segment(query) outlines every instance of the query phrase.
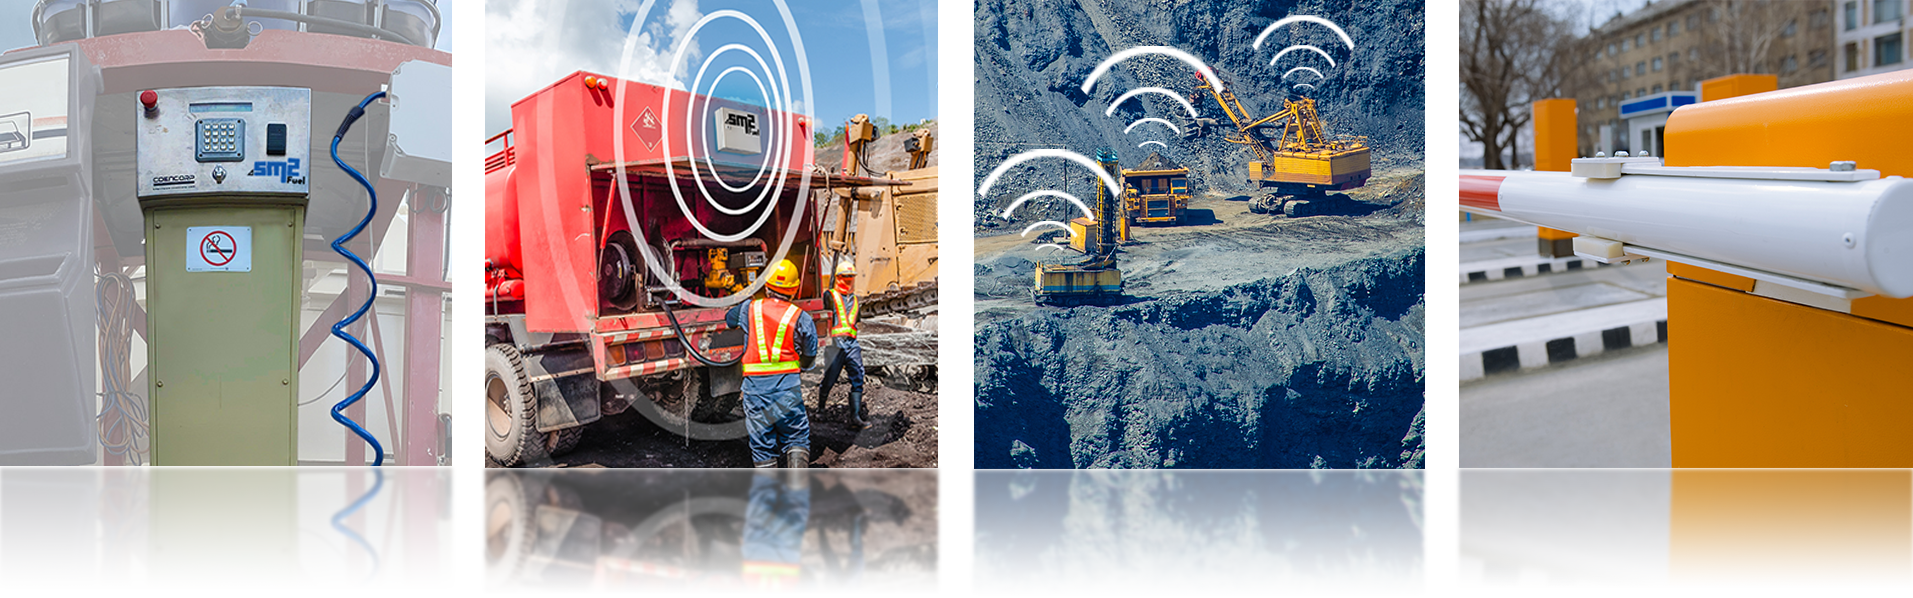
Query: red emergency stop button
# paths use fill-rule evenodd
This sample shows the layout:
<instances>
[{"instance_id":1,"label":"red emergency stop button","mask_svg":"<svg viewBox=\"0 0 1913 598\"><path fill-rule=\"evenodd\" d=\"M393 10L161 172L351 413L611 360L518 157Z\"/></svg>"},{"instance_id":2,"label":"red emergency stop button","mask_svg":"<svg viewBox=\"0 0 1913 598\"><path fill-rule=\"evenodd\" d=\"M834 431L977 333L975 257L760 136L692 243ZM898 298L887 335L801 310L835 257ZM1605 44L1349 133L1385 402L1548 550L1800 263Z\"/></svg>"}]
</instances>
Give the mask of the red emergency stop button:
<instances>
[{"instance_id":1,"label":"red emergency stop button","mask_svg":"<svg viewBox=\"0 0 1913 598\"><path fill-rule=\"evenodd\" d=\"M156 91L152 90L146 90L141 93L139 98L146 111L150 113L155 111L158 98Z\"/></svg>"}]
</instances>

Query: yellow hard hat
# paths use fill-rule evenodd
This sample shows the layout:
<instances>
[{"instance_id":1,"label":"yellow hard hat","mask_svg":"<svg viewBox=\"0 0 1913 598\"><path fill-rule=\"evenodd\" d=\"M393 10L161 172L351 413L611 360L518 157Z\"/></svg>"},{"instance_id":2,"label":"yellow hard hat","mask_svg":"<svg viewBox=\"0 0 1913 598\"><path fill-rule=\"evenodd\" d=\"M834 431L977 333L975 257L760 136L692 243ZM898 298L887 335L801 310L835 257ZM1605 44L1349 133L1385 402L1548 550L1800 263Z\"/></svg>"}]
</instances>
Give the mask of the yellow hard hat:
<instances>
[{"instance_id":1,"label":"yellow hard hat","mask_svg":"<svg viewBox=\"0 0 1913 598\"><path fill-rule=\"evenodd\" d=\"M771 271L767 284L772 290L789 295L796 293L801 282L801 276L798 268L790 260L786 259L779 262Z\"/></svg>"},{"instance_id":2,"label":"yellow hard hat","mask_svg":"<svg viewBox=\"0 0 1913 598\"><path fill-rule=\"evenodd\" d=\"M840 277L853 277L857 276L857 272L852 262L846 261L839 263L835 270L835 276Z\"/></svg>"}]
</instances>

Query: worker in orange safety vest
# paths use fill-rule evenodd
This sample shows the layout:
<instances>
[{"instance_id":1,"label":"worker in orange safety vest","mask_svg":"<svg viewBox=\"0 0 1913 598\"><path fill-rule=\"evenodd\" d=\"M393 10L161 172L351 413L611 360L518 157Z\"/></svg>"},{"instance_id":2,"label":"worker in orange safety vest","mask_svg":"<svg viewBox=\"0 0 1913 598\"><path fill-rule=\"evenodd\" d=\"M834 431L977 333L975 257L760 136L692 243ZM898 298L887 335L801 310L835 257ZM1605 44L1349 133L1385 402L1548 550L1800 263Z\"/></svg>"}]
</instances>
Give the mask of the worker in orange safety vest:
<instances>
[{"instance_id":1,"label":"worker in orange safety vest","mask_svg":"<svg viewBox=\"0 0 1913 598\"><path fill-rule=\"evenodd\" d=\"M826 307L830 309L833 319L830 334L836 349L826 363L823 382L820 386L818 404L822 406L840 371L847 369L851 386L849 401L852 417L859 426L867 427L861 402L865 379L865 369L857 336L861 303L851 290L857 273L853 264L847 261L838 265L835 270L836 285L826 296Z\"/></svg>"},{"instance_id":2,"label":"worker in orange safety vest","mask_svg":"<svg viewBox=\"0 0 1913 598\"><path fill-rule=\"evenodd\" d=\"M759 468L775 467L779 456L785 457L785 467L808 468L810 428L802 393L799 372L810 367L814 361L819 345L813 318L791 302L801 282L800 270L791 262L783 259L772 269L765 286L769 296L740 303L727 313L726 320L729 325L745 329L747 343L741 361L743 372L741 395L753 464Z\"/></svg>"}]
</instances>

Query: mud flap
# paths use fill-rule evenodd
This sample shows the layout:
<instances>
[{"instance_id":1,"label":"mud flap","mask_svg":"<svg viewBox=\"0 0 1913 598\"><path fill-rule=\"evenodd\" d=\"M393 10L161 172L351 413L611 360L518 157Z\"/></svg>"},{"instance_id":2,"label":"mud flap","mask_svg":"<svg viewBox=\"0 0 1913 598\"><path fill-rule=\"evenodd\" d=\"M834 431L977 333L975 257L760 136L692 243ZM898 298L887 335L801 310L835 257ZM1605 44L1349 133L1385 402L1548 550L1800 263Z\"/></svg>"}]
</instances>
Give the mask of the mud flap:
<instances>
[{"instance_id":1,"label":"mud flap","mask_svg":"<svg viewBox=\"0 0 1913 598\"><path fill-rule=\"evenodd\" d=\"M539 576L548 579L564 577L588 578L591 571L595 570L599 556L603 523L597 516L559 507L539 505L535 513L536 536L527 559L524 575L538 574L555 565L561 570Z\"/></svg>"},{"instance_id":2,"label":"mud flap","mask_svg":"<svg viewBox=\"0 0 1913 598\"><path fill-rule=\"evenodd\" d=\"M601 384L596 375L595 363L589 353L581 351L562 351L531 354L525 357L526 373L538 402L538 416L535 429L540 432L549 432L594 422L601 418L600 397Z\"/></svg>"}]
</instances>

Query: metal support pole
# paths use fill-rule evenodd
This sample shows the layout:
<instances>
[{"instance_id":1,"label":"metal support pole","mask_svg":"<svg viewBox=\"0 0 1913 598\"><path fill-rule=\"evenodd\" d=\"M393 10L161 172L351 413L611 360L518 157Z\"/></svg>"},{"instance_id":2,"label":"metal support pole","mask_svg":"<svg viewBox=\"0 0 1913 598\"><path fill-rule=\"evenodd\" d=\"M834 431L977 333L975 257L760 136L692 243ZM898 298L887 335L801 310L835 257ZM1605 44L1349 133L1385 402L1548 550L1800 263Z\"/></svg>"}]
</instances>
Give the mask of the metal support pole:
<instances>
[{"instance_id":1,"label":"metal support pole","mask_svg":"<svg viewBox=\"0 0 1913 598\"><path fill-rule=\"evenodd\" d=\"M441 345L444 293L411 285L406 294L405 378L403 392L403 443L399 456L401 465L428 466L437 464L435 452L439 443L438 407L441 366ZM409 220L407 278L438 281L445 278L443 255L449 197L441 188L420 187L411 200L413 204Z\"/></svg>"}]
</instances>

